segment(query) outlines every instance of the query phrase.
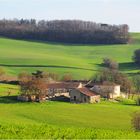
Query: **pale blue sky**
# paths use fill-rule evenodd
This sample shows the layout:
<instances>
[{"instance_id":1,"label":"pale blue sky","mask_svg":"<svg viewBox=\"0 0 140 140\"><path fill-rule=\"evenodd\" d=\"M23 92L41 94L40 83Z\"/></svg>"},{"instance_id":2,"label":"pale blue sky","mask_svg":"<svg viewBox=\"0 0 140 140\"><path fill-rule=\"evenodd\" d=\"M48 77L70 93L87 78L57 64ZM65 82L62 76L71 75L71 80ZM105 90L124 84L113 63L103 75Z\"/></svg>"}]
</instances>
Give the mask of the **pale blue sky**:
<instances>
[{"instance_id":1,"label":"pale blue sky","mask_svg":"<svg viewBox=\"0 0 140 140\"><path fill-rule=\"evenodd\" d=\"M140 32L140 15L139 17L140 11L140 0L0 0L0 19L5 18L11 19L14 18L28 18L43 19L47 20L60 19L75 19L88 20L98 22L114 24L127 24L129 25L131 30L129 31Z\"/></svg>"}]
</instances>

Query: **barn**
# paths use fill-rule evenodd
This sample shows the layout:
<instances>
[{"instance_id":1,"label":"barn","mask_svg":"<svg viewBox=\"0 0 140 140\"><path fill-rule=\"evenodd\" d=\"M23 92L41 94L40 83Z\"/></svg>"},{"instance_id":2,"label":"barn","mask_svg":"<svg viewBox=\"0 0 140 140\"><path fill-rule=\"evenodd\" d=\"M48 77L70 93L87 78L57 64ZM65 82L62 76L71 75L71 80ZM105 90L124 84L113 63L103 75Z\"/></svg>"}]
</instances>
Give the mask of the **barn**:
<instances>
[{"instance_id":1,"label":"barn","mask_svg":"<svg viewBox=\"0 0 140 140\"><path fill-rule=\"evenodd\" d=\"M96 103L100 102L100 95L99 95L85 87L79 87L81 88L77 88L70 91L70 100L71 102L80 103Z\"/></svg>"}]
</instances>

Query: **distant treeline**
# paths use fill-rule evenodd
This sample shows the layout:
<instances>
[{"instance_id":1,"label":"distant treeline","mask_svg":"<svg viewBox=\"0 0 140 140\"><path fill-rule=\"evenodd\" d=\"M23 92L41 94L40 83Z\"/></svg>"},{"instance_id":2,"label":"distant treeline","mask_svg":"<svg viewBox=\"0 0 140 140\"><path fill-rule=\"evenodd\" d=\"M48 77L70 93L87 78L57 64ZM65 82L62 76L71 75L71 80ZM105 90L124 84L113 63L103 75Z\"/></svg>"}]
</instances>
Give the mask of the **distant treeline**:
<instances>
[{"instance_id":1,"label":"distant treeline","mask_svg":"<svg viewBox=\"0 0 140 140\"><path fill-rule=\"evenodd\" d=\"M8 20L2 19L4 20L0 20L0 36L18 39L27 39L34 40L51 41L55 42L72 43L77 43L98 44L123 44L128 43L129 39L129 31L128 33L129 28L127 24L122 25L118 25L98 24L93 22L89 22L77 20L58 20L48 21L40 20L42 21L37 21L33 19L29 20L23 20L25 19L17 20L18 19L12 20Z\"/></svg>"}]
</instances>

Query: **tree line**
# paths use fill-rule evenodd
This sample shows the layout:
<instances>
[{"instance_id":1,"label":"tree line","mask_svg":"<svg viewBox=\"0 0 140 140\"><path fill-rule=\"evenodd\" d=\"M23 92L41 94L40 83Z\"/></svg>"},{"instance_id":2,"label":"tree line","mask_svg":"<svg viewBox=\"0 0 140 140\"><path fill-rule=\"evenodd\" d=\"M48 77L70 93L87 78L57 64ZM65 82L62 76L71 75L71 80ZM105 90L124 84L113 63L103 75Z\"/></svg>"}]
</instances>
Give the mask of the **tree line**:
<instances>
[{"instance_id":1,"label":"tree line","mask_svg":"<svg viewBox=\"0 0 140 140\"><path fill-rule=\"evenodd\" d=\"M124 24L125 25L114 25L104 24L86 21L76 20L59 20L47 21L43 20L37 21L34 19L26 20L28 19L23 19L17 20L19 19L9 20L4 19L0 20L0 36L18 39L27 39L36 40L49 41L67 43L76 43L97 44L123 44L128 43L129 39L129 29L128 25Z\"/></svg>"}]
</instances>

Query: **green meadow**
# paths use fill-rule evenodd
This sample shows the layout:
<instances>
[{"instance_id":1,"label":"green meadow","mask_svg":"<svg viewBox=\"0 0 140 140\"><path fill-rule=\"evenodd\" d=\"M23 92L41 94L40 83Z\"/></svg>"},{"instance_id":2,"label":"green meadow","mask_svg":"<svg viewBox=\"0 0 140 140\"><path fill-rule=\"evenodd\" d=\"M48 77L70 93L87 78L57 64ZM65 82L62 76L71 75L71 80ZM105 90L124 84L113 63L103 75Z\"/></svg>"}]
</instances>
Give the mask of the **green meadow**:
<instances>
[{"instance_id":1,"label":"green meadow","mask_svg":"<svg viewBox=\"0 0 140 140\"><path fill-rule=\"evenodd\" d=\"M131 122L131 117L134 112L140 110L138 106L136 106L134 101L130 100L119 103L115 103L107 101L103 101L98 104L74 104L62 102L55 102L49 101L42 103L27 103L19 102L15 99L19 92L19 87L15 85L4 84L0 84L0 139L44 139L48 138L53 139L98 139L140 139L140 132L135 132L132 127ZM140 48L140 34L136 33L132 35L132 43L125 45L78 45L62 44L43 42L24 41L2 38L0 38L0 66L4 68L7 73L11 75L16 75L21 72L24 71L32 72L36 70L40 70L57 73L61 76L66 73L71 73L75 79L88 79L102 67L101 63L104 57L109 57L119 62L121 71L130 75L139 71L139 69L132 61L132 57L134 50Z\"/></svg>"},{"instance_id":2,"label":"green meadow","mask_svg":"<svg viewBox=\"0 0 140 140\"><path fill-rule=\"evenodd\" d=\"M93 75L100 69L102 65L101 64L103 58L105 57L109 57L119 62L121 71L122 71L128 74L132 74L138 72L139 68L133 64L132 59L133 54L134 50L140 48L140 34L138 33L133 33L131 34L132 38L132 42L131 44L123 45L81 45L63 44L43 42L23 41L10 39L0 38L0 66L4 68L7 73L12 75L16 75L21 72L25 71L32 72L36 70L40 70L57 73L61 76L65 74L65 73L69 73L72 74L75 79L88 79Z\"/></svg>"},{"instance_id":3,"label":"green meadow","mask_svg":"<svg viewBox=\"0 0 140 140\"><path fill-rule=\"evenodd\" d=\"M17 139L37 138L41 139L50 138L56 139L55 138L63 139L86 138L90 139L97 138L95 139L107 138L116 139L122 138L129 139L133 138L134 139L140 139L140 133L133 130L131 123L131 117L132 113L139 110L139 107L132 102L120 103L114 103L103 101L98 104L75 104L60 102L53 102L49 101L44 103L25 103L16 101L16 96L19 92L19 87L13 85L1 84L0 87L0 139ZM13 94L8 95L9 88Z\"/></svg>"}]
</instances>

